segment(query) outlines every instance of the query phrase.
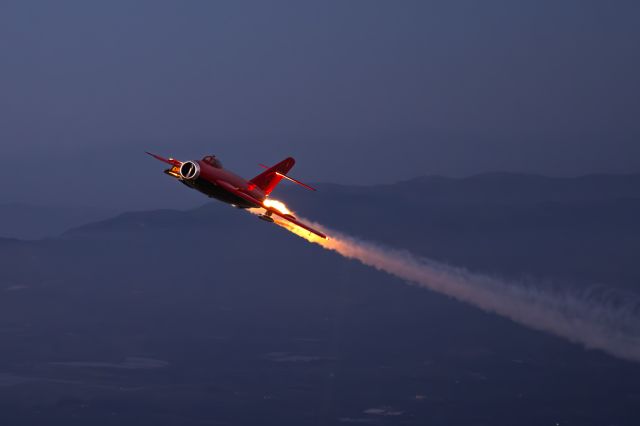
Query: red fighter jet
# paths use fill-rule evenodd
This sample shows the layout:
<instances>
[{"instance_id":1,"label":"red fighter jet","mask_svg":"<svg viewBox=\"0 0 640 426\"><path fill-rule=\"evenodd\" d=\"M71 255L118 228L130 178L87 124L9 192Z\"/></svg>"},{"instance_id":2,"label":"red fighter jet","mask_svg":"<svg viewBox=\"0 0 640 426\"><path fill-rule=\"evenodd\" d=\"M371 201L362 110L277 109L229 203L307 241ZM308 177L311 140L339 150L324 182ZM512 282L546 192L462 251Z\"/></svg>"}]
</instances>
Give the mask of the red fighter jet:
<instances>
[{"instance_id":1,"label":"red fighter jet","mask_svg":"<svg viewBox=\"0 0 640 426\"><path fill-rule=\"evenodd\" d=\"M241 177L223 168L221 163L214 155L209 155L198 161L187 161L183 162L172 158L167 159L148 152L146 153L171 166L165 173L177 179L188 187L195 189L208 196L242 209L255 208L262 208L266 211L258 217L269 222L274 222L273 215L280 217L326 240L326 235L299 221L291 213L273 208L268 201L268 196L283 178L298 184L308 189L315 191L315 189L285 174L295 165L295 160L290 157L271 167L260 165L267 170L248 181Z\"/></svg>"}]
</instances>

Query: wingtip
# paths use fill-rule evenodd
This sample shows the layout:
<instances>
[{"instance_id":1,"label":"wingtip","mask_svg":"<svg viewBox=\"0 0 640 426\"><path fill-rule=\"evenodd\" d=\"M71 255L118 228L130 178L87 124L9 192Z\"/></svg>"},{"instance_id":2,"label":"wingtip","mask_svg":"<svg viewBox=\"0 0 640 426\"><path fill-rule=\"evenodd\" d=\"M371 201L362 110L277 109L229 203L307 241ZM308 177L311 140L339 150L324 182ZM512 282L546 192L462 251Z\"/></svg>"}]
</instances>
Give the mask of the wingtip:
<instances>
[{"instance_id":1,"label":"wingtip","mask_svg":"<svg viewBox=\"0 0 640 426\"><path fill-rule=\"evenodd\" d=\"M172 165L173 166L178 165L181 163L179 161L172 158L168 159L153 153L146 151L145 152L145 153L162 162Z\"/></svg>"}]
</instances>

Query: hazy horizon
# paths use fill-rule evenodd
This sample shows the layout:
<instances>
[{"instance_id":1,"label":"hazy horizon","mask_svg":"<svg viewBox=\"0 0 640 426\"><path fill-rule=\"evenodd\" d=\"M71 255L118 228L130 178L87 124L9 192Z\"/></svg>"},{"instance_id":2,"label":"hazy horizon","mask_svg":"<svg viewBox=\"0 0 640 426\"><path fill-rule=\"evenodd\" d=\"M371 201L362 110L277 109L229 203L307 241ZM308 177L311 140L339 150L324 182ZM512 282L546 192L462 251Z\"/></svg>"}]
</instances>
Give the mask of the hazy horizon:
<instances>
[{"instance_id":1,"label":"hazy horizon","mask_svg":"<svg viewBox=\"0 0 640 426\"><path fill-rule=\"evenodd\" d=\"M139 211L170 208L181 210L193 208L213 201L202 197L193 191L188 191L169 179L182 191L174 191L168 188L172 196L180 195L180 192L186 192L188 196L180 198L180 205L175 205L163 198L154 200L145 205L133 203L129 205L115 204L109 204L73 202L62 202L55 200L40 202L36 199L29 198L28 194L22 199L5 199L0 202L0 206L21 206L39 208L74 209L81 209L111 211L115 213L120 213L128 211ZM598 172L564 176L558 175L512 171L496 170L464 175L422 174L407 178L384 182L376 182L357 184L352 184L340 182L320 181L306 181L313 185L333 185L359 187L368 187L382 185L391 185L422 178L439 178L457 180L468 179L485 175L504 175L527 176L557 179L577 179L592 176L631 176L640 174L640 171L634 172L622 172L618 173L610 172ZM277 195L285 187L291 186L286 181L274 193L274 199ZM159 178L167 178L160 173ZM194 197L189 196L193 193ZM252 176L243 176L248 178Z\"/></svg>"}]
</instances>

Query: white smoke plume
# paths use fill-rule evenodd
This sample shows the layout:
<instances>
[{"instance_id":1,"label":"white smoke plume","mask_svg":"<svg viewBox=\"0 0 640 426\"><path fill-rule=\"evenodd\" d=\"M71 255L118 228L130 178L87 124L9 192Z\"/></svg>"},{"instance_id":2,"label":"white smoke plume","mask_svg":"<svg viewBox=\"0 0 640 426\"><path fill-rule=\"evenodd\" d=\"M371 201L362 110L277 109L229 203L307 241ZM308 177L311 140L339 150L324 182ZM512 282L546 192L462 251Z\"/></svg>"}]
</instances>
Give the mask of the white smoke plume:
<instances>
[{"instance_id":1,"label":"white smoke plume","mask_svg":"<svg viewBox=\"0 0 640 426\"><path fill-rule=\"evenodd\" d=\"M548 332L590 349L598 349L616 357L640 363L640 304L636 298L622 302L593 293L573 293L569 291L561 292L503 280L416 256L407 251L388 248L341 234L315 223L311 225L331 236L326 241L282 220L276 220L277 224L306 239L323 247L414 284L451 297L479 308L508 318L517 323L538 330Z\"/></svg>"}]
</instances>

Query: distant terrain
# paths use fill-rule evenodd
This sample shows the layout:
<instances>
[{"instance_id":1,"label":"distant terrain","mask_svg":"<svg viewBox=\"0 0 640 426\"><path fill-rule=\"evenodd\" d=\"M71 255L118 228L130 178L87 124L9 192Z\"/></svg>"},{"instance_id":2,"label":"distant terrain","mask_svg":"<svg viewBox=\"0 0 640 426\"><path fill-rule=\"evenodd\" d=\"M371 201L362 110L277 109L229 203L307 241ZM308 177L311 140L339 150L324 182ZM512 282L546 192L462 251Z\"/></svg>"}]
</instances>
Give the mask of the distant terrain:
<instances>
[{"instance_id":1,"label":"distant terrain","mask_svg":"<svg viewBox=\"0 0 640 426\"><path fill-rule=\"evenodd\" d=\"M38 235L55 237L25 242L30 216L14 214L12 228L6 224L7 212L0 207L5 232L0 232L0 339L0 423L10 425L350 425L605 425L634 426L640 423L640 366L537 332L347 260L229 206L214 202L187 211L163 210L128 213L87 222L86 216L66 217L67 229L60 229L63 221L41 222ZM463 179L424 177L394 184L361 187L319 184L317 194L282 185L273 195L305 217L354 236L481 272L534 285L591 289L632 299L640 295L640 175L595 175L568 179L494 172Z\"/></svg>"}]
</instances>

